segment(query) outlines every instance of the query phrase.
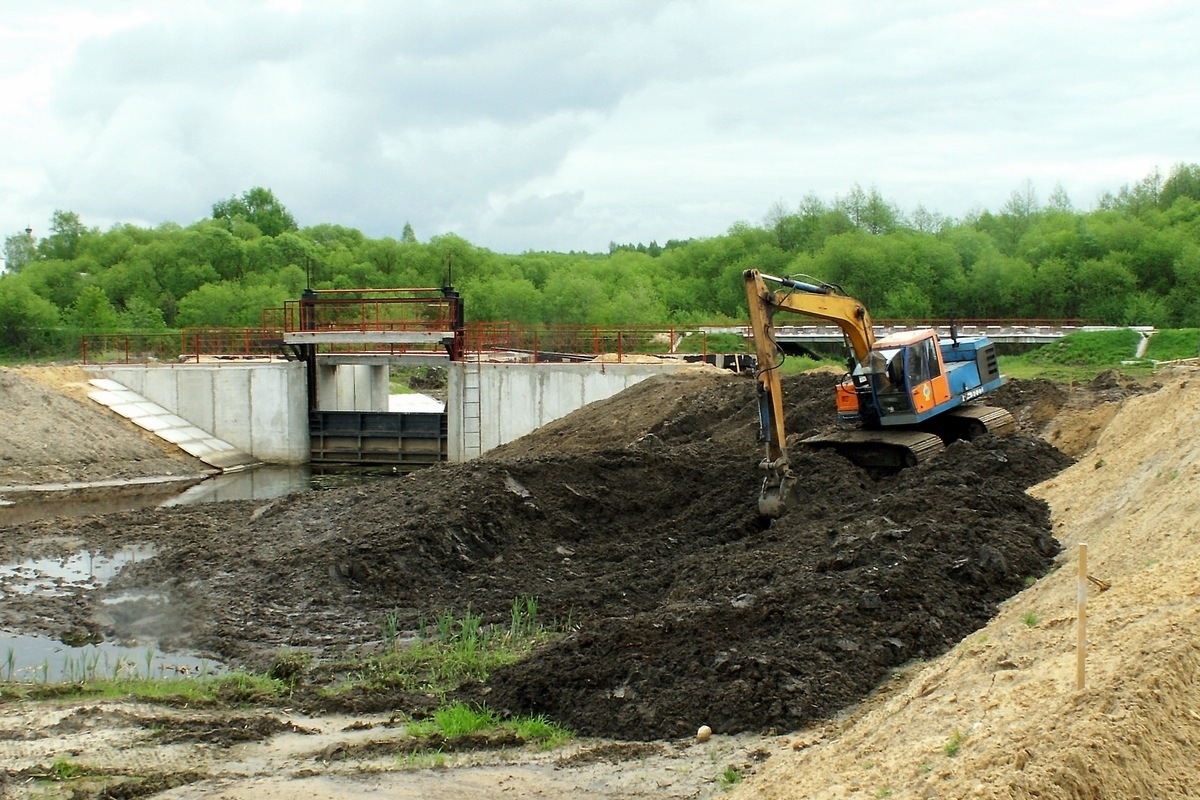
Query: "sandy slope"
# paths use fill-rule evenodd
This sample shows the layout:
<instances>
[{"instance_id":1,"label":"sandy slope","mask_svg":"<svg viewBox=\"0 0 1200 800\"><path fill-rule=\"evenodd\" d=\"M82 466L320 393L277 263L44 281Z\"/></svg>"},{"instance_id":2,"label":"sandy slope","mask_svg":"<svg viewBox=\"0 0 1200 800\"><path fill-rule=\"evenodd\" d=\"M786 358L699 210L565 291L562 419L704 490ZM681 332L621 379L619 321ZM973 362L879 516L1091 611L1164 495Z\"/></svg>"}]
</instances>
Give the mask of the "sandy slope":
<instances>
[{"instance_id":1,"label":"sandy slope","mask_svg":"<svg viewBox=\"0 0 1200 800\"><path fill-rule=\"evenodd\" d=\"M93 375L78 367L28 366L17 370L0 368L0 487L18 487L38 484L107 481L124 478L170 476L197 476L210 471L204 464L111 413L86 396L93 388L86 383Z\"/></svg>"},{"instance_id":2,"label":"sandy slope","mask_svg":"<svg viewBox=\"0 0 1200 800\"><path fill-rule=\"evenodd\" d=\"M1094 446L1076 465L1031 491L1051 504L1058 538L1065 546L1060 568L1007 603L992 623L941 658L920 667L907 685L843 730L834 725L792 736L793 750L773 758L735 793L740 798L928 797L1045 798L1168 798L1197 796L1197 758L1200 753L1200 429L1200 371L1180 368L1159 375L1162 390L1126 400ZM1080 541L1089 544L1089 574L1112 585L1108 591L1088 589L1088 653L1086 688L1076 691L1077 552Z\"/></svg>"}]
</instances>

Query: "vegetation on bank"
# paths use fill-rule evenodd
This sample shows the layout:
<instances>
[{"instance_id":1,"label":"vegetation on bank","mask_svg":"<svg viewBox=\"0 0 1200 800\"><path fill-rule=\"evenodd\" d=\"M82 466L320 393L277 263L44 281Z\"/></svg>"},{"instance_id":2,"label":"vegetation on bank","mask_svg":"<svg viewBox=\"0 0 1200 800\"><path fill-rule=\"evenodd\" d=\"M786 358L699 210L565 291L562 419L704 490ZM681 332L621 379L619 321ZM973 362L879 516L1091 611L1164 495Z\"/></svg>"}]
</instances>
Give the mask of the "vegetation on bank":
<instances>
[{"instance_id":1,"label":"vegetation on bank","mask_svg":"<svg viewBox=\"0 0 1200 800\"><path fill-rule=\"evenodd\" d=\"M971 214L957 220L920 208L907 215L876 192L856 188L829 203L810 195L794 208L776 204L759 224L737 223L722 235L663 244L611 244L607 253L493 253L451 233L421 241L407 224L397 238L372 239L351 228L325 223L302 228L270 190L259 187L214 204L211 216L184 227L170 222L151 229L125 224L98 231L69 211L55 211L46 236L20 230L4 239L6 271L0 278L0 355L25 358L71 353L82 332L163 331L187 327L258 326L263 308L279 307L306 288L441 286L452 271L470 321L504 320L527 324L676 325L742 320L745 316L741 272L752 266L774 274L803 274L836 284L865 302L877 319L1017 318L1084 319L1098 323L1188 327L1200 325L1200 164L1179 164L1165 177L1156 170L1138 183L1102 196L1090 211L1078 211L1060 189L1041 204L1030 186L1014 192L1002 209Z\"/></svg>"},{"instance_id":2,"label":"vegetation on bank","mask_svg":"<svg viewBox=\"0 0 1200 800\"><path fill-rule=\"evenodd\" d=\"M15 654L10 648L6 667L0 666L0 701L125 698L185 707L277 706L284 703L327 708L361 708L397 709L396 694L428 698L413 705L431 709L405 724L406 734L413 739L405 753L419 753L430 747L445 747L468 737L504 745L527 744L549 750L573 738L573 732L540 716L503 717L485 707L451 698L465 684L485 681L493 669L522 660L533 648L570 629L571 621L548 621L540 618L535 597L515 598L506 622L487 624L468 608L461 615L448 610L407 635L394 612L381 621L379 646L318 659L304 651L280 650L265 673L196 671L182 676L152 678L149 652L145 666L122 660L115 665L104 665L98 656L68 657L60 668L61 680L52 680L50 663L23 679L14 668Z\"/></svg>"}]
</instances>

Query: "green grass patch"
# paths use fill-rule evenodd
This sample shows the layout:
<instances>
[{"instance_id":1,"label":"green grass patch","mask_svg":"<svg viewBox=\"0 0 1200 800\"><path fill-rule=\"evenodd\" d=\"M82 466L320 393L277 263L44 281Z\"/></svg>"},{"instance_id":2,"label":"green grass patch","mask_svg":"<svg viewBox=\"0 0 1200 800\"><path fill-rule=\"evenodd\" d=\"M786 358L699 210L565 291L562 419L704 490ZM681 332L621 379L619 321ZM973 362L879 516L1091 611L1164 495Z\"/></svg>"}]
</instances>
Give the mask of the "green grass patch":
<instances>
[{"instance_id":1,"label":"green grass patch","mask_svg":"<svg viewBox=\"0 0 1200 800\"><path fill-rule=\"evenodd\" d=\"M962 733L960 730L955 730L943 748L943 752L949 757L954 757L958 755L967 738L967 734Z\"/></svg>"},{"instance_id":2,"label":"green grass patch","mask_svg":"<svg viewBox=\"0 0 1200 800\"><path fill-rule=\"evenodd\" d=\"M1146 354L1148 358L1158 361L1169 361L1200 357L1200 329L1196 328L1159 330L1150 339Z\"/></svg>"},{"instance_id":3,"label":"green grass patch","mask_svg":"<svg viewBox=\"0 0 1200 800\"><path fill-rule=\"evenodd\" d=\"M56 780L63 781L69 780L84 773L84 769L79 765L71 761L65 757L59 757L53 763L50 770L52 775Z\"/></svg>"},{"instance_id":4,"label":"green grass patch","mask_svg":"<svg viewBox=\"0 0 1200 800\"><path fill-rule=\"evenodd\" d=\"M1045 345L1026 355L1030 363L1046 365L1087 366L1116 366L1127 360L1133 359L1142 336L1129 328L1116 330L1073 333L1051 344Z\"/></svg>"},{"instance_id":5,"label":"green grass patch","mask_svg":"<svg viewBox=\"0 0 1200 800\"><path fill-rule=\"evenodd\" d=\"M533 744L542 749L553 749L574 737L574 732L547 720L544 716L532 717L519 717L503 720L496 713L485 707L475 707L459 702L439 709L426 719L412 721L406 725L406 731L409 735L419 739L439 737L439 741L447 742L465 737L474 736L505 739L513 735L526 744Z\"/></svg>"},{"instance_id":6,"label":"green grass patch","mask_svg":"<svg viewBox=\"0 0 1200 800\"><path fill-rule=\"evenodd\" d=\"M444 694L469 681L485 681L493 670L524 658L534 647L570 628L570 623L544 622L539 618L536 598L524 597L513 601L507 623L485 625L481 617L468 608L461 616L449 611L430 621L421 621L415 641L401 642L399 638L399 618L394 614L387 614L381 625L383 647L379 653L342 660L323 667L322 671L343 676L340 681L321 690L324 695L332 696L351 691L403 690Z\"/></svg>"},{"instance_id":7,"label":"green grass patch","mask_svg":"<svg viewBox=\"0 0 1200 800\"><path fill-rule=\"evenodd\" d=\"M448 738L457 738L493 729L499 725L499 718L495 713L485 708L473 708L462 703L457 703L437 710L429 719L413 722L406 726L407 732L411 735L424 738L436 733Z\"/></svg>"},{"instance_id":8,"label":"green grass patch","mask_svg":"<svg viewBox=\"0 0 1200 800\"><path fill-rule=\"evenodd\" d=\"M718 778L721 788L725 791L729 791L738 784L742 782L744 778L742 770L734 766L728 766L723 771Z\"/></svg>"},{"instance_id":9,"label":"green grass patch","mask_svg":"<svg viewBox=\"0 0 1200 800\"><path fill-rule=\"evenodd\" d=\"M834 367L844 372L847 366L845 358L827 357L816 359L800 354L785 355L779 366L780 373L784 375L800 374L824 367Z\"/></svg>"},{"instance_id":10,"label":"green grass patch","mask_svg":"<svg viewBox=\"0 0 1200 800\"><path fill-rule=\"evenodd\" d=\"M14 682L0 683L0 695L8 699L23 699L36 700L82 698L127 698L178 705L215 705L268 704L276 702L287 696L290 690L286 683L266 676L240 672L193 678L108 678L103 676L75 681L33 683L29 682Z\"/></svg>"},{"instance_id":11,"label":"green grass patch","mask_svg":"<svg viewBox=\"0 0 1200 800\"><path fill-rule=\"evenodd\" d=\"M412 771L431 769L444 769L447 765L447 758L443 751L437 749L433 750L417 750L403 753L398 756L398 763L401 769Z\"/></svg>"},{"instance_id":12,"label":"green grass patch","mask_svg":"<svg viewBox=\"0 0 1200 800\"><path fill-rule=\"evenodd\" d=\"M1028 354L1017 356L1009 356L1000 358L1000 371L1010 379L1029 380L1042 379L1065 384L1085 384L1090 382L1103 372L1116 367L1111 365L1086 367L1074 366L1052 365L1031 362Z\"/></svg>"},{"instance_id":13,"label":"green grass patch","mask_svg":"<svg viewBox=\"0 0 1200 800\"><path fill-rule=\"evenodd\" d=\"M1137 332L1127 329L1109 331L1081 332L1071 334L1057 341L1020 355L1001 356L1000 361L1001 372L1011 378L1022 379L1042 379L1063 383L1088 383L1107 370L1117 370L1131 378L1147 377L1153 373L1154 363L1150 358L1134 359L1140 336Z\"/></svg>"},{"instance_id":14,"label":"green grass patch","mask_svg":"<svg viewBox=\"0 0 1200 800\"><path fill-rule=\"evenodd\" d=\"M515 718L504 723L520 738L527 743L533 743L544 749L553 749L568 741L574 737L574 732L569 729L551 722L543 714L535 717L525 717Z\"/></svg>"}]
</instances>

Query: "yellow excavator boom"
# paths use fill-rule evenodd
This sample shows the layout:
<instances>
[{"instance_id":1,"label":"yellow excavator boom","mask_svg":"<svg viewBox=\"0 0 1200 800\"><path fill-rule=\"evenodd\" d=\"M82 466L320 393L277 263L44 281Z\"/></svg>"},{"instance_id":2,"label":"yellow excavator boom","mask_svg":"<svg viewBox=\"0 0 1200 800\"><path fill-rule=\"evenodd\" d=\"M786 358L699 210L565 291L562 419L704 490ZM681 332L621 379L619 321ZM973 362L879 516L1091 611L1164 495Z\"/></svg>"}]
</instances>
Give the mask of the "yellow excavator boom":
<instances>
[{"instance_id":1,"label":"yellow excavator boom","mask_svg":"<svg viewBox=\"0 0 1200 800\"><path fill-rule=\"evenodd\" d=\"M786 466L786 453L783 404L779 371L780 359L774 336L773 315L779 309L833 322L844 332L856 358L861 362L867 359L874 345L874 336L870 314L858 300L837 293L832 286L811 284L780 277L764 275L753 268L743 273L757 360L760 391L765 394L765 415L763 429L767 436L768 456L764 466L771 470ZM773 292L767 285L767 280L787 288Z\"/></svg>"}]
</instances>

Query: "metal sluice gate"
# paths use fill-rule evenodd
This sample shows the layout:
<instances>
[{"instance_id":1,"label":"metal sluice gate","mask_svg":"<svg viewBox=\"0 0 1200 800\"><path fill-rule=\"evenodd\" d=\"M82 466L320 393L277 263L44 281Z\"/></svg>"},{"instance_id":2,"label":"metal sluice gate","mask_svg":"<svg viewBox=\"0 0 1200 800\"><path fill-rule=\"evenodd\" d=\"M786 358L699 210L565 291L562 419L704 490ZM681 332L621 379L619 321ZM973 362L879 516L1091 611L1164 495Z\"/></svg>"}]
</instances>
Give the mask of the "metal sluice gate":
<instances>
[{"instance_id":1,"label":"metal sluice gate","mask_svg":"<svg viewBox=\"0 0 1200 800\"><path fill-rule=\"evenodd\" d=\"M405 471L423 468L447 460L447 417L446 413L331 411L315 411L310 414L311 464L346 464L366 466L389 466Z\"/></svg>"}]
</instances>

